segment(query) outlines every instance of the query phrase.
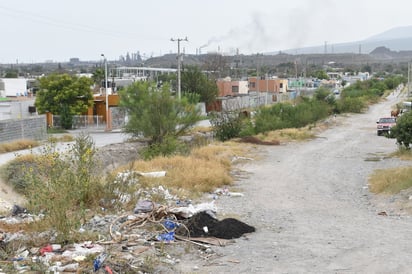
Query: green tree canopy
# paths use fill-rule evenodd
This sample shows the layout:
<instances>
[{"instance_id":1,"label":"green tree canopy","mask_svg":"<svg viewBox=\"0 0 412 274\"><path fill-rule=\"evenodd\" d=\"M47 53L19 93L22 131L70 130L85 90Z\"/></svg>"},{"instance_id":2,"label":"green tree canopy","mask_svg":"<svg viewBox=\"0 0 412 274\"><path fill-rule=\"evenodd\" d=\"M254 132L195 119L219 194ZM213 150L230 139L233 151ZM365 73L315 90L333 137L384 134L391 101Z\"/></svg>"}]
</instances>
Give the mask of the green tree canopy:
<instances>
[{"instance_id":1,"label":"green tree canopy","mask_svg":"<svg viewBox=\"0 0 412 274\"><path fill-rule=\"evenodd\" d=\"M184 93L195 93L200 95L200 101L207 103L214 102L218 93L218 88L214 80L208 79L206 75L200 71L199 67L193 66L189 66L183 71L181 81L181 88Z\"/></svg>"},{"instance_id":2,"label":"green tree canopy","mask_svg":"<svg viewBox=\"0 0 412 274\"><path fill-rule=\"evenodd\" d=\"M317 70L319 71L315 71L312 75L312 76L322 80L323 79L329 79L329 77L325 71L323 70Z\"/></svg>"},{"instance_id":3,"label":"green tree canopy","mask_svg":"<svg viewBox=\"0 0 412 274\"><path fill-rule=\"evenodd\" d=\"M89 107L93 105L93 96L91 88L93 82L90 78L73 76L66 74L51 74L50 76L39 78L39 89L36 94L36 98L35 105L40 113L50 112L57 115L61 114L63 106L69 107L69 113L73 115L85 112Z\"/></svg>"},{"instance_id":4,"label":"green tree canopy","mask_svg":"<svg viewBox=\"0 0 412 274\"><path fill-rule=\"evenodd\" d=\"M102 83L105 79L105 70L100 68L98 68L93 72L92 77L92 79L96 85L100 86L98 87L102 86Z\"/></svg>"},{"instance_id":5,"label":"green tree canopy","mask_svg":"<svg viewBox=\"0 0 412 274\"><path fill-rule=\"evenodd\" d=\"M398 145L407 149L411 149L412 139L412 112L410 111L404 114L399 118L397 120L396 126L392 128L389 137L394 138L396 138Z\"/></svg>"},{"instance_id":6,"label":"green tree canopy","mask_svg":"<svg viewBox=\"0 0 412 274\"><path fill-rule=\"evenodd\" d=\"M128 121L124 128L125 132L150 138L152 144L158 144L163 142L166 137L176 137L182 135L185 131L199 120L199 112L194 105L187 103L186 99L179 100L171 96L167 83L158 89L156 83L150 82L136 82L119 92L120 98L120 106L126 110L128 115Z\"/></svg>"},{"instance_id":7,"label":"green tree canopy","mask_svg":"<svg viewBox=\"0 0 412 274\"><path fill-rule=\"evenodd\" d=\"M18 74L19 74L17 69L7 69L5 74L4 77L5 78L18 78Z\"/></svg>"}]
</instances>

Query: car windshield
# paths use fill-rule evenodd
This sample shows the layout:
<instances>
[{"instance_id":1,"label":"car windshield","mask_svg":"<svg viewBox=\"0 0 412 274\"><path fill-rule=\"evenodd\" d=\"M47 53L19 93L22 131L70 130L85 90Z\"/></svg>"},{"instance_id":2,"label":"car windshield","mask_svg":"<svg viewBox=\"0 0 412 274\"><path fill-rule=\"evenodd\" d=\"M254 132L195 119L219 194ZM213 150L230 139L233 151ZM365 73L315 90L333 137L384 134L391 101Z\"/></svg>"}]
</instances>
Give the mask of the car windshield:
<instances>
[{"instance_id":1,"label":"car windshield","mask_svg":"<svg viewBox=\"0 0 412 274\"><path fill-rule=\"evenodd\" d=\"M379 121L379 123L395 123L396 121L396 119L394 118L381 118Z\"/></svg>"}]
</instances>

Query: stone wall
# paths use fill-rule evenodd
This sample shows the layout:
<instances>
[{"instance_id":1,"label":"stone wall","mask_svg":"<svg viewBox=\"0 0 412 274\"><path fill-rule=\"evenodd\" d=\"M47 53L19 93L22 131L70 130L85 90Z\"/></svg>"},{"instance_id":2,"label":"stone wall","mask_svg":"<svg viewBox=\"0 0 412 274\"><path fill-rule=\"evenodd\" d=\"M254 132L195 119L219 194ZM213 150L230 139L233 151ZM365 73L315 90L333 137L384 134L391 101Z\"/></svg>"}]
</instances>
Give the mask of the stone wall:
<instances>
[{"instance_id":1,"label":"stone wall","mask_svg":"<svg viewBox=\"0 0 412 274\"><path fill-rule=\"evenodd\" d=\"M46 117L45 115L38 115L38 116L27 118L22 119L18 119L0 120L0 143L2 143L19 140L20 139L40 140L44 140L47 138Z\"/></svg>"}]
</instances>

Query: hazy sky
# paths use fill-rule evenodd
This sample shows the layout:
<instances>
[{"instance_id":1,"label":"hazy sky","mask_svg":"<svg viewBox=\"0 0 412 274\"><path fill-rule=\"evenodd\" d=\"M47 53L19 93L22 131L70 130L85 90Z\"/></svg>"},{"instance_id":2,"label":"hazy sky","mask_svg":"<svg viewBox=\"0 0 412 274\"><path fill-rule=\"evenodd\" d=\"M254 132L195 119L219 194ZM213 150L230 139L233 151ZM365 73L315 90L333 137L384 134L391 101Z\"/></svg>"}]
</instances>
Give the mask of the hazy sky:
<instances>
[{"instance_id":1,"label":"hazy sky","mask_svg":"<svg viewBox=\"0 0 412 274\"><path fill-rule=\"evenodd\" d=\"M177 51L177 42L171 42L170 38L188 38L189 42L181 42L181 50L194 55L202 45L202 53L219 50L224 53L233 53L237 49L244 54L270 52L299 47L338 43L358 41L395 27L412 25L412 2L405 0L380 1L374 0L194 0L115 0L0 0L0 22L1 28L0 63L22 63L43 62L47 60L66 61L73 57L77 57L84 61L91 60L100 60L102 52L110 60L118 59L120 55L138 51L146 57L161 55Z\"/></svg>"}]
</instances>

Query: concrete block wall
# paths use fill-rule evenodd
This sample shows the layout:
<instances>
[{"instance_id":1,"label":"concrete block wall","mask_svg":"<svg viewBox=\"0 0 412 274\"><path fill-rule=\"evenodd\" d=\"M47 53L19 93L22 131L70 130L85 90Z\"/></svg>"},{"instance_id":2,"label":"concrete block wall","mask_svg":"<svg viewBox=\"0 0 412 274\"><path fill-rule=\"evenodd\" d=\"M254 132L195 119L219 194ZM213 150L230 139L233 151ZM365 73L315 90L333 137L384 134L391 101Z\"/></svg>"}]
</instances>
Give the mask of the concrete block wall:
<instances>
[{"instance_id":1,"label":"concrete block wall","mask_svg":"<svg viewBox=\"0 0 412 274\"><path fill-rule=\"evenodd\" d=\"M0 120L0 143L4 143L17 140L22 139L38 140L39 141L47 139L47 134L46 115L39 115L33 117L21 119Z\"/></svg>"}]
</instances>

